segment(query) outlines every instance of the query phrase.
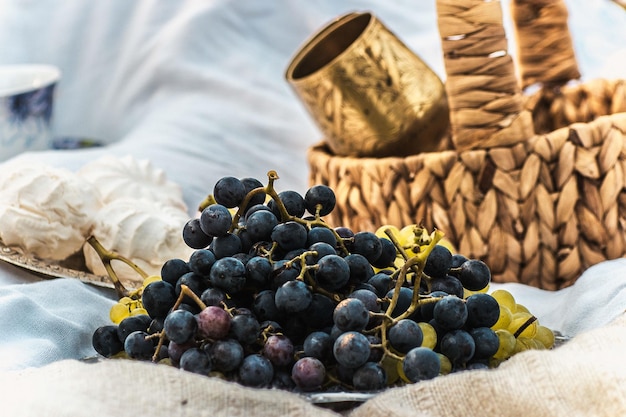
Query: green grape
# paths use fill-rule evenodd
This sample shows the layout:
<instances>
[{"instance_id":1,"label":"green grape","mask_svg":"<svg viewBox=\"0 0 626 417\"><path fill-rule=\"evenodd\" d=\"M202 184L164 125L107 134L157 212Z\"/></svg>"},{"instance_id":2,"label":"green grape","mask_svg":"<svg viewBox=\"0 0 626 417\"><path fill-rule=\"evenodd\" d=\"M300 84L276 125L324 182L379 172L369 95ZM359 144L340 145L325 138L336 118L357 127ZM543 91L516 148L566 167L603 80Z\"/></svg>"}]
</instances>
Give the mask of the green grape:
<instances>
[{"instance_id":1,"label":"green grape","mask_svg":"<svg viewBox=\"0 0 626 417\"><path fill-rule=\"evenodd\" d=\"M508 325L508 330L517 337L532 338L536 336L538 324L536 318L529 313L525 312L521 312L513 314L512 322Z\"/></svg>"},{"instance_id":2,"label":"green grape","mask_svg":"<svg viewBox=\"0 0 626 417\"><path fill-rule=\"evenodd\" d=\"M115 324L119 324L122 320L130 315L130 310L128 305L124 303L118 302L111 307L109 314L111 321Z\"/></svg>"},{"instance_id":3,"label":"green grape","mask_svg":"<svg viewBox=\"0 0 626 417\"><path fill-rule=\"evenodd\" d=\"M146 287L149 284L156 281L160 281L161 279L161 277L157 275L153 275L146 277L143 281L142 285L142 289Z\"/></svg>"},{"instance_id":4,"label":"green grape","mask_svg":"<svg viewBox=\"0 0 626 417\"><path fill-rule=\"evenodd\" d=\"M495 330L498 329L507 329L513 319L513 315L510 310L506 307L500 304L500 310L499 317L497 321L491 328Z\"/></svg>"},{"instance_id":5,"label":"green grape","mask_svg":"<svg viewBox=\"0 0 626 417\"><path fill-rule=\"evenodd\" d=\"M464 293L463 298L465 298L465 299L474 294L479 293L488 293L490 287L489 283L488 285L481 289L476 291L472 291L465 288L464 289Z\"/></svg>"},{"instance_id":6,"label":"green grape","mask_svg":"<svg viewBox=\"0 0 626 417\"><path fill-rule=\"evenodd\" d=\"M400 375L397 369L401 369L401 365L402 365L401 361L393 357L388 355L384 355L380 362L381 367L385 370L387 377L387 385L392 385L400 379Z\"/></svg>"},{"instance_id":7,"label":"green grape","mask_svg":"<svg viewBox=\"0 0 626 417\"><path fill-rule=\"evenodd\" d=\"M547 327L542 325L537 325L537 332L535 336L535 340L539 342L547 349L551 349L554 345L555 340L555 336L552 330Z\"/></svg>"},{"instance_id":8,"label":"green grape","mask_svg":"<svg viewBox=\"0 0 626 417\"><path fill-rule=\"evenodd\" d=\"M513 355L516 344L516 338L512 333L507 330L501 329L494 330L498 336L499 342L499 347L497 351L493 356L494 358L503 360L508 358Z\"/></svg>"},{"instance_id":9,"label":"green grape","mask_svg":"<svg viewBox=\"0 0 626 417\"><path fill-rule=\"evenodd\" d=\"M439 357L441 365L440 374L442 375L446 375L452 372L452 364L448 357L440 353L436 353Z\"/></svg>"},{"instance_id":10,"label":"green grape","mask_svg":"<svg viewBox=\"0 0 626 417\"><path fill-rule=\"evenodd\" d=\"M423 334L423 338L421 346L426 347L431 349L435 349L437 342L437 335L436 331L432 325L426 322L419 322L418 324L421 329Z\"/></svg>"},{"instance_id":11,"label":"green grape","mask_svg":"<svg viewBox=\"0 0 626 417\"><path fill-rule=\"evenodd\" d=\"M525 306L521 304L516 304L515 307L514 313L526 313L530 314L530 310Z\"/></svg>"},{"instance_id":12,"label":"green grape","mask_svg":"<svg viewBox=\"0 0 626 417\"><path fill-rule=\"evenodd\" d=\"M516 311L516 302L513 295L508 291L501 289L499 289L492 292L491 295L497 300L501 307L503 306L509 309L509 311L514 312Z\"/></svg>"},{"instance_id":13,"label":"green grape","mask_svg":"<svg viewBox=\"0 0 626 417\"><path fill-rule=\"evenodd\" d=\"M129 316L148 315L148 314L147 310L142 307L137 307L133 309L130 312Z\"/></svg>"},{"instance_id":14,"label":"green grape","mask_svg":"<svg viewBox=\"0 0 626 417\"><path fill-rule=\"evenodd\" d=\"M389 238L388 234L389 232L397 239L401 238L400 237L400 230L395 226L389 225L385 225L380 227L375 231L375 235L380 238Z\"/></svg>"},{"instance_id":15,"label":"green grape","mask_svg":"<svg viewBox=\"0 0 626 417\"><path fill-rule=\"evenodd\" d=\"M535 346L534 340L526 337L520 337L516 338L516 343L512 354L516 354L527 350L536 349L536 344Z\"/></svg>"}]
</instances>

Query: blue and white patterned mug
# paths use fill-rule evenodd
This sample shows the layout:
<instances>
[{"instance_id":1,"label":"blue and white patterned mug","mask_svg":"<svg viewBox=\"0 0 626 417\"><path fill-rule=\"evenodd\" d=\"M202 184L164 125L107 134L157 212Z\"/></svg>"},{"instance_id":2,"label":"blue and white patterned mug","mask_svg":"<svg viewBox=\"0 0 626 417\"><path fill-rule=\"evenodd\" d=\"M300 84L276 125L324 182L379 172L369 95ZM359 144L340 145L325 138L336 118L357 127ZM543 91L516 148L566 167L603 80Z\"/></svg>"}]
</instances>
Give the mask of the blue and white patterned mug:
<instances>
[{"instance_id":1,"label":"blue and white patterned mug","mask_svg":"<svg viewBox=\"0 0 626 417\"><path fill-rule=\"evenodd\" d=\"M51 149L53 140L52 125L54 91L62 73L57 67L49 65L1 65L0 70L0 162L20 153L27 151Z\"/></svg>"}]
</instances>

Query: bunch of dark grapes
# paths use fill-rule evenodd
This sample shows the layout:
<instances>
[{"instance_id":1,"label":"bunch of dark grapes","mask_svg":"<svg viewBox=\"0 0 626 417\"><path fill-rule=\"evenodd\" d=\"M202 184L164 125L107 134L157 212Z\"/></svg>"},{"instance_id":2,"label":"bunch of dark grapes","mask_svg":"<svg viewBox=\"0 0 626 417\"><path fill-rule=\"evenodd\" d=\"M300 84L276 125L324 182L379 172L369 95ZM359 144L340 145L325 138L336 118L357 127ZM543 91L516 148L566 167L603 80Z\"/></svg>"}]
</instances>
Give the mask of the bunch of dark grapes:
<instances>
[{"instance_id":1,"label":"bunch of dark grapes","mask_svg":"<svg viewBox=\"0 0 626 417\"><path fill-rule=\"evenodd\" d=\"M381 228L377 233L329 226L323 219L336 205L334 190L324 185L313 186L302 195L294 191L277 192L273 185L278 176L271 170L266 185L253 178L222 177L201 207L201 215L188 221L182 232L186 244L195 250L189 259L170 259L162 266L161 279L149 279L139 293L140 309L114 324L98 328L93 334L93 347L104 357L123 357L169 364L183 370L209 376L217 376L252 387L272 387L305 392L331 390L379 391L387 387L429 379L451 372L496 366L519 350L551 347L554 335L504 292L497 298L487 293L491 276L487 264L452 252L440 242L442 235L438 230L425 236L423 229L414 225L410 233L399 233L394 227Z\"/></svg>"}]
</instances>

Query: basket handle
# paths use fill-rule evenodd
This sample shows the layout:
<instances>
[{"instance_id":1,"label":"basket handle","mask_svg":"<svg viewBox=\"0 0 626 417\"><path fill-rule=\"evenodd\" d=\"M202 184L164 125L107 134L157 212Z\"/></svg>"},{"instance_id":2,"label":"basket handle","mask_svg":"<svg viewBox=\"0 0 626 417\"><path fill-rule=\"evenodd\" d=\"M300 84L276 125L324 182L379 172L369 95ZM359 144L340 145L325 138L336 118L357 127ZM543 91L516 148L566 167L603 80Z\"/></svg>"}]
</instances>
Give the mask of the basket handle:
<instances>
[{"instance_id":1,"label":"basket handle","mask_svg":"<svg viewBox=\"0 0 626 417\"><path fill-rule=\"evenodd\" d=\"M551 86L563 84L580 76L577 66L567 25L567 10L563 0L512 0L512 12L517 38L519 64L522 81L518 81L513 60L509 54L506 36L503 25L502 8L499 0L437 0L437 15L447 77L446 88L449 103L452 140L457 151L513 145L531 138L534 134L532 115L524 106L522 87L538 83Z\"/></svg>"}]
</instances>

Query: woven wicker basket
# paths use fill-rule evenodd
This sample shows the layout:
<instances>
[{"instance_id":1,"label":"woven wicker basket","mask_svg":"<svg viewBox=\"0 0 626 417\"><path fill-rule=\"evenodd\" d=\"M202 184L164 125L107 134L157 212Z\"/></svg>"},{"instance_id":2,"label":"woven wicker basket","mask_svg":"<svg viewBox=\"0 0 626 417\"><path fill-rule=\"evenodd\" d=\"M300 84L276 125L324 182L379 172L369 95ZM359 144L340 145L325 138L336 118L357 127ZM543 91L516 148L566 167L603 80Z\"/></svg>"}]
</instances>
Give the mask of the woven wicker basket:
<instances>
[{"instance_id":1,"label":"woven wicker basket","mask_svg":"<svg viewBox=\"0 0 626 417\"><path fill-rule=\"evenodd\" d=\"M515 0L511 6L517 41L517 71L507 50L500 3L480 0L437 0L438 20L447 75L446 88L450 105L450 150L399 157L375 158L353 158L332 155L323 142L309 149L310 183L331 185L337 196L337 207L327 220L334 226L348 226L358 230L374 230L385 223L400 227L415 223L442 230L462 254L482 259L491 267L494 282L519 282L547 289L557 289L572 284L585 268L605 260L623 257L626 252L626 122L626 113L626 81L596 80L584 83L572 83L579 75L567 23L567 11L562 0ZM532 95L524 94L522 88L539 84L539 89Z\"/></svg>"}]
</instances>

